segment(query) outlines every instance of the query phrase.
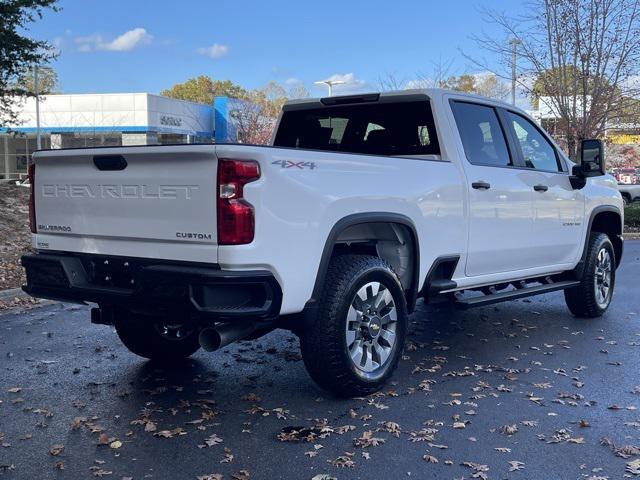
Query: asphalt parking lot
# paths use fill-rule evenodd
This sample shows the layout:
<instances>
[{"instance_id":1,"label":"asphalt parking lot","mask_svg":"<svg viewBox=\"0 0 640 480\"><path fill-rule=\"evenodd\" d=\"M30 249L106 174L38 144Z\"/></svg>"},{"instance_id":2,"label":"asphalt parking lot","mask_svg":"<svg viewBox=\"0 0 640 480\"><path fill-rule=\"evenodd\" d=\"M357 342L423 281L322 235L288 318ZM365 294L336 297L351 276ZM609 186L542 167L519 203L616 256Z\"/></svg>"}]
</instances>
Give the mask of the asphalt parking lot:
<instances>
[{"instance_id":1,"label":"asphalt parking lot","mask_svg":"<svg viewBox=\"0 0 640 480\"><path fill-rule=\"evenodd\" d=\"M410 340L392 385L380 394L365 399L337 400L316 387L304 370L295 336L279 331L252 342L243 342L212 355L201 352L181 364L163 368L131 355L118 341L111 327L90 325L86 307L57 304L0 314L0 478L15 479L81 478L146 479L383 479L410 478L617 479L640 474L640 291L640 241L628 242L612 306L604 318L587 321L571 317L559 293L464 312L450 311L427 312L422 304L412 318Z\"/></svg>"}]
</instances>

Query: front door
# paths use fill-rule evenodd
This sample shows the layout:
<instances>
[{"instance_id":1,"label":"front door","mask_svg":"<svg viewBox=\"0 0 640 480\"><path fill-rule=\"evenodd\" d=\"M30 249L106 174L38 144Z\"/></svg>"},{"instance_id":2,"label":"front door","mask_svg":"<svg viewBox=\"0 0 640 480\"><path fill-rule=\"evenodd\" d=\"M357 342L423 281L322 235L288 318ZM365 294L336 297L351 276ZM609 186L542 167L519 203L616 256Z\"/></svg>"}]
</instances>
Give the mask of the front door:
<instances>
[{"instance_id":1,"label":"front door","mask_svg":"<svg viewBox=\"0 0 640 480\"><path fill-rule=\"evenodd\" d=\"M558 151L537 126L528 119L517 113L509 111L505 114L527 171L525 173L524 180L533 193L533 234L530 240L530 249L539 259L540 266L550 266L574 262L581 252L583 245L582 238L585 203L583 191L573 189L569 180L569 173L564 170Z\"/></svg>"},{"instance_id":2,"label":"front door","mask_svg":"<svg viewBox=\"0 0 640 480\"><path fill-rule=\"evenodd\" d=\"M461 101L453 101L452 107L466 158L465 170L468 186L469 210L469 226L467 259L465 272L467 276L479 276L525 269L536 266L535 254L522 246L529 244L533 226L532 190L526 183L522 170L514 167L514 155L509 150L504 132L495 107Z\"/></svg>"}]
</instances>

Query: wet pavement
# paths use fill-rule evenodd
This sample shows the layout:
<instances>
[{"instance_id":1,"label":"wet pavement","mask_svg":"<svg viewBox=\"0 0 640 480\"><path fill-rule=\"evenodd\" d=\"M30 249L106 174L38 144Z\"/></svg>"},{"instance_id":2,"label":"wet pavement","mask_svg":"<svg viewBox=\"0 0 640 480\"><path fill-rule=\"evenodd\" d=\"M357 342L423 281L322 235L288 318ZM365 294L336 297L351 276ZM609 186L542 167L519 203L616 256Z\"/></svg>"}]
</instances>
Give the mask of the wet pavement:
<instances>
[{"instance_id":1,"label":"wet pavement","mask_svg":"<svg viewBox=\"0 0 640 480\"><path fill-rule=\"evenodd\" d=\"M385 479L408 478L618 479L640 475L640 292L640 241L628 241L612 306L603 319L583 320L570 316L561 292L464 312L445 309L433 313L420 303L412 316L409 340L393 383L379 394L364 399L338 400L318 388L305 373L296 337L280 330L255 341L241 343L212 354L200 352L182 363L165 368L134 356L121 345L111 327L90 325L87 307L54 303L24 311L0 312L0 478L14 479L84 478L131 479Z\"/></svg>"}]
</instances>

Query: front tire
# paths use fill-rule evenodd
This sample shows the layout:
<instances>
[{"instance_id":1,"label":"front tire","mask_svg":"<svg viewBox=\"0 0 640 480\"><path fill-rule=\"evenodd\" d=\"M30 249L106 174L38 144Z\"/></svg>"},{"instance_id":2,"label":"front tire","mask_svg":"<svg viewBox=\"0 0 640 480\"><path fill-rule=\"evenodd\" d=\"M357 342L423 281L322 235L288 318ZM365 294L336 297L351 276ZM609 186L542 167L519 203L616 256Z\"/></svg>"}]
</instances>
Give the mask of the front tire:
<instances>
[{"instance_id":1,"label":"front tire","mask_svg":"<svg viewBox=\"0 0 640 480\"><path fill-rule=\"evenodd\" d=\"M364 396L379 390L392 374L397 366L404 343L408 319L406 300L399 279L388 264L378 257L362 255L345 255L332 258L329 266L317 314L301 334L301 348L305 365L311 377L322 387L341 397Z\"/></svg>"},{"instance_id":2,"label":"front tire","mask_svg":"<svg viewBox=\"0 0 640 480\"><path fill-rule=\"evenodd\" d=\"M593 318L602 316L609 306L613 294L615 283L615 255L612 243L607 235L603 233L595 232L591 234L587 248L587 252L584 269L580 285L576 287L565 290L565 300L570 311L577 317Z\"/></svg>"},{"instance_id":3,"label":"front tire","mask_svg":"<svg viewBox=\"0 0 640 480\"><path fill-rule=\"evenodd\" d=\"M173 323L169 319L158 317L147 316L121 310L116 317L115 324L116 331L121 341L132 353L145 358L158 361L174 361L188 357L195 353L200 347L197 328L185 324Z\"/></svg>"}]
</instances>

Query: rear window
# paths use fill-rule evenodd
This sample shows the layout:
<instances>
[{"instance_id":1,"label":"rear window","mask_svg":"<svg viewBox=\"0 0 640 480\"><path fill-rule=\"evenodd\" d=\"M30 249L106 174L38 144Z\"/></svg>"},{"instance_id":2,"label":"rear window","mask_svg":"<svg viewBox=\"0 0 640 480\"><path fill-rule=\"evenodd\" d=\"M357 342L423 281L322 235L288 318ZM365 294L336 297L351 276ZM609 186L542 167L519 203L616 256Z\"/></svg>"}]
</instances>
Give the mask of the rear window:
<instances>
[{"instance_id":1,"label":"rear window","mask_svg":"<svg viewBox=\"0 0 640 480\"><path fill-rule=\"evenodd\" d=\"M411 102L377 103L320 107L312 109L284 111L273 146L392 156L425 155L435 155L440 154L431 107L428 101L415 101Z\"/></svg>"}]
</instances>

